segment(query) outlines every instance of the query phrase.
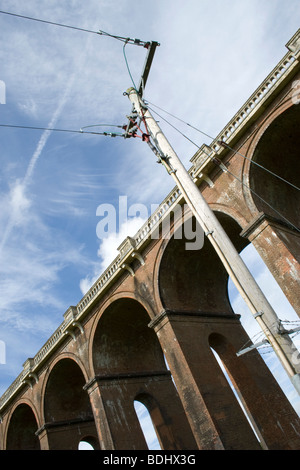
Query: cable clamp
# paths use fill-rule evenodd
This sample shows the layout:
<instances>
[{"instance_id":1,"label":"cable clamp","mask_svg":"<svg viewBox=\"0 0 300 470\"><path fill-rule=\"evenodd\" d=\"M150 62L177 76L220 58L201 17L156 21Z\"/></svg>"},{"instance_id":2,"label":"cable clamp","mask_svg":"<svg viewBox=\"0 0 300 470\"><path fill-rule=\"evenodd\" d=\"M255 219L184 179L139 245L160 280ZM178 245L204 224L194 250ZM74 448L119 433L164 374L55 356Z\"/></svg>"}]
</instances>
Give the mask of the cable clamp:
<instances>
[{"instance_id":1,"label":"cable clamp","mask_svg":"<svg viewBox=\"0 0 300 470\"><path fill-rule=\"evenodd\" d=\"M172 166L169 161L170 159L170 157L160 154L159 153L157 163L161 163L166 169L169 175L170 174L176 174L176 171Z\"/></svg>"},{"instance_id":2,"label":"cable clamp","mask_svg":"<svg viewBox=\"0 0 300 470\"><path fill-rule=\"evenodd\" d=\"M145 133L143 133L142 136L142 141L149 142L150 140L150 135Z\"/></svg>"},{"instance_id":3,"label":"cable clamp","mask_svg":"<svg viewBox=\"0 0 300 470\"><path fill-rule=\"evenodd\" d=\"M260 311L258 312L253 315L255 317L253 318L261 317L262 316L264 312L262 311Z\"/></svg>"}]
</instances>

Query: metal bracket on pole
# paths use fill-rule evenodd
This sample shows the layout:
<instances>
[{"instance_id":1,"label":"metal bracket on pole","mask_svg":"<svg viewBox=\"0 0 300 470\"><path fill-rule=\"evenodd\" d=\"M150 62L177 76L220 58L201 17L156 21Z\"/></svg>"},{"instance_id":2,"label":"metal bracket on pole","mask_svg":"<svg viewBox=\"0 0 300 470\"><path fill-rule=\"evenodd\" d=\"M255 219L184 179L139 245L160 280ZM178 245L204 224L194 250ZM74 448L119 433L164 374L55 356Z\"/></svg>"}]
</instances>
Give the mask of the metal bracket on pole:
<instances>
[{"instance_id":1,"label":"metal bracket on pole","mask_svg":"<svg viewBox=\"0 0 300 470\"><path fill-rule=\"evenodd\" d=\"M162 164L166 169L168 173L169 174L176 173L176 171L172 166L169 161L169 157L167 156L166 156L155 147L150 140L149 138L147 141L147 143L148 145L156 156L157 156L157 163Z\"/></svg>"},{"instance_id":2,"label":"metal bracket on pole","mask_svg":"<svg viewBox=\"0 0 300 470\"><path fill-rule=\"evenodd\" d=\"M157 41L153 41L149 43L148 50L143 70L140 80L140 83L137 92L141 98L143 95L144 89L149 75L150 69L153 59L155 53L156 47L160 45ZM125 132L125 138L129 136L132 125L133 125L131 121L129 119ZM132 114L134 111L134 109L132 109Z\"/></svg>"},{"instance_id":3,"label":"metal bracket on pole","mask_svg":"<svg viewBox=\"0 0 300 470\"><path fill-rule=\"evenodd\" d=\"M261 346L267 343L268 345L269 343L269 341L265 339L264 340L258 343L252 345L248 347L237 352L236 354L238 357L254 349L256 349Z\"/></svg>"},{"instance_id":4,"label":"metal bracket on pole","mask_svg":"<svg viewBox=\"0 0 300 470\"><path fill-rule=\"evenodd\" d=\"M300 327L295 328L288 330L287 330L280 324L278 329L278 333L281 335L287 335L300 331Z\"/></svg>"},{"instance_id":5,"label":"metal bracket on pole","mask_svg":"<svg viewBox=\"0 0 300 470\"><path fill-rule=\"evenodd\" d=\"M256 313L252 316L256 319L258 317L260 317L264 314L262 313L264 312L260 311Z\"/></svg>"},{"instance_id":6,"label":"metal bracket on pole","mask_svg":"<svg viewBox=\"0 0 300 470\"><path fill-rule=\"evenodd\" d=\"M158 163L164 164L163 165L166 169L169 175L170 173L170 176L173 172L175 175L176 171L172 166L169 161L169 157L168 156L160 155L158 161Z\"/></svg>"},{"instance_id":7,"label":"metal bracket on pole","mask_svg":"<svg viewBox=\"0 0 300 470\"><path fill-rule=\"evenodd\" d=\"M152 41L150 44L146 58L142 75L141 77L139 86L138 91L139 96L143 96L143 92L149 75L150 69L153 59L155 52L157 46L159 46L159 43Z\"/></svg>"}]
</instances>

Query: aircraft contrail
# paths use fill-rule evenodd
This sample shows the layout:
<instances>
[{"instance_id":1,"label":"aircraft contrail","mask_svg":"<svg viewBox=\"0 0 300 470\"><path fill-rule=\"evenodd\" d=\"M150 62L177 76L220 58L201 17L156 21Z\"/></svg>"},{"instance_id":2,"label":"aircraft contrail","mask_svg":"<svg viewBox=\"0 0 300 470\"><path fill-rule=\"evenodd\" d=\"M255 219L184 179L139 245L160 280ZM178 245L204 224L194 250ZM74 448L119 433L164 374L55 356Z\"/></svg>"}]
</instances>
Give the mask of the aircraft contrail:
<instances>
[{"instance_id":1,"label":"aircraft contrail","mask_svg":"<svg viewBox=\"0 0 300 470\"><path fill-rule=\"evenodd\" d=\"M28 165L24 178L21 182L18 181L10 191L11 202L15 198L21 197L25 202L25 192L29 184L38 160L46 144L48 139L52 132L51 130L44 130ZM91 38L89 37L86 42L85 46L77 57L77 63L73 73L68 81L63 95L60 100L56 109L47 127L52 128L54 127L69 97L72 86L75 79L78 74L78 70L84 65L82 61L86 56L86 54L91 43ZM16 209L12 210L0 244L0 257L3 249L12 230L17 223L19 218L18 208L20 209L16 203Z\"/></svg>"},{"instance_id":2,"label":"aircraft contrail","mask_svg":"<svg viewBox=\"0 0 300 470\"><path fill-rule=\"evenodd\" d=\"M13 197L14 193L17 189L24 195L26 189L30 182L34 169L52 131L48 130L44 130L40 138L36 148L32 156L28 165L26 173L23 180L15 185L11 190L11 200ZM74 72L67 84L64 94L61 99L47 127L52 128L54 127L65 105L69 96L73 83L75 76L75 72ZM18 222L18 214L16 210L12 210L3 236L1 241L0 248L0 255L11 232L13 228Z\"/></svg>"},{"instance_id":3,"label":"aircraft contrail","mask_svg":"<svg viewBox=\"0 0 300 470\"><path fill-rule=\"evenodd\" d=\"M35 151L29 163L23 182L24 186L26 186L34 170L35 166L52 131L50 130L45 130L42 135L39 141ZM67 85L65 92L55 112L47 127L52 129L55 125L65 105L69 95L74 80L75 74L73 74Z\"/></svg>"}]
</instances>

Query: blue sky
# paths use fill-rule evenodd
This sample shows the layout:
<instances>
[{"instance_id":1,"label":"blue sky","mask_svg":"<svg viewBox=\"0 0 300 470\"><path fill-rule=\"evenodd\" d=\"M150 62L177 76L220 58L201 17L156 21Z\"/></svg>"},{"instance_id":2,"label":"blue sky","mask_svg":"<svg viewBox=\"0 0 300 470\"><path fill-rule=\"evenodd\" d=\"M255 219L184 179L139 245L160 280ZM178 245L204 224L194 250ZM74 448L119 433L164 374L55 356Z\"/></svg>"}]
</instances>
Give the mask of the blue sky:
<instances>
[{"instance_id":1,"label":"blue sky","mask_svg":"<svg viewBox=\"0 0 300 470\"><path fill-rule=\"evenodd\" d=\"M173 182L155 162L155 157L139 139L123 139L93 135L6 128L0 128L0 228L0 340L6 344L6 364L0 364L0 395L20 373L24 361L35 354L62 321L64 313L70 305L76 305L93 280L98 277L115 255L115 248L127 234L120 226L121 233L102 242L96 235L97 207L104 202L118 206L119 197L126 194L129 204L159 204L173 187ZM298 0L215 0L156 0L139 2L104 0L70 1L46 0L0 0L0 10L97 31L101 30L115 35L159 42L145 93L147 99L214 136L219 132L283 56L286 52L285 44L299 27L298 21L300 8ZM109 37L74 30L0 14L0 79L6 84L6 104L0 104L0 123L7 124L79 130L83 127L103 123L123 125L131 109L130 101L122 94L132 83L124 60L122 43ZM281 318L295 319L294 313L252 250L247 250L245 258L270 299L282 313ZM160 124L187 168L196 148L166 124ZM138 83L147 51L141 47L126 45L126 53L133 79ZM242 302L232 286L230 290L235 311L243 312L243 322L251 337L258 332ZM268 363L278 376L295 408L300 412L299 401L272 355L268 355ZM200 147L206 140L199 134L180 126ZM142 221L132 218L129 229L135 234Z\"/></svg>"}]
</instances>

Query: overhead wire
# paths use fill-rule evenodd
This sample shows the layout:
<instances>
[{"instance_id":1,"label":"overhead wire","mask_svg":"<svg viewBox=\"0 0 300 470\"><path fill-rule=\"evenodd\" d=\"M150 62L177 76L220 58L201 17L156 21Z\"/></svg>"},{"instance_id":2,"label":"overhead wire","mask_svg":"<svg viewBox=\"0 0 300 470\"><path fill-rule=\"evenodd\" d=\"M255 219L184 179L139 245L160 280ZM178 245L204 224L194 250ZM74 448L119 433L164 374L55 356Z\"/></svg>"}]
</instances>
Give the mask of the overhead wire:
<instances>
[{"instance_id":1,"label":"overhead wire","mask_svg":"<svg viewBox=\"0 0 300 470\"><path fill-rule=\"evenodd\" d=\"M258 346L257 344L261 342L263 338L266 338L267 336L266 332L267 330L268 329L264 328L246 341L243 345L239 348L238 353L247 348L252 346L253 350L252 351L248 351L248 354L252 352L252 353L256 351L256 350L260 352L261 347L262 348L267 348L271 347L267 339L265 345L261 344ZM276 325L275 321L271 326L271 327L275 327L273 326Z\"/></svg>"},{"instance_id":2,"label":"overhead wire","mask_svg":"<svg viewBox=\"0 0 300 470\"><path fill-rule=\"evenodd\" d=\"M225 171L237 180L253 194L257 197L273 211L285 221L289 226L293 228L298 232L300 232L300 229L284 216L275 208L263 198L258 194L248 185L237 176L232 173L226 166L225 169L220 170ZM155 113L175 130L181 134L185 138L188 140L199 149L201 149L201 147L193 141L175 126L162 116L154 110L148 106L151 111ZM211 155L204 151L204 152L213 162L219 166L219 163L223 163L217 158L217 159L211 156ZM214 153L216 153L214 149L209 146Z\"/></svg>"},{"instance_id":3,"label":"overhead wire","mask_svg":"<svg viewBox=\"0 0 300 470\"><path fill-rule=\"evenodd\" d=\"M148 48L150 44L150 41L143 41L137 38L133 39L129 37L125 37L111 34L102 30L97 31L74 26L56 22L54 22L33 17L0 10L0 14L4 14L25 19L52 25L67 28L81 31L110 37L120 41L124 43L123 49L123 53L128 73L131 79L133 85L136 90L136 85L133 78L129 65L125 50L126 44L131 44ZM16 126L2 125L2 127L21 127L21 128L46 130L46 128L41 128L25 126ZM55 131L76 132L80 132L78 131L64 130L56 129L50 129ZM109 133L96 133L99 135L106 135ZM115 126L118 127L124 127L122 126ZM125 135L128 136L128 133Z\"/></svg>"},{"instance_id":4,"label":"overhead wire","mask_svg":"<svg viewBox=\"0 0 300 470\"><path fill-rule=\"evenodd\" d=\"M232 151L236 154L249 161L254 165L259 167L265 171L269 173L275 177L281 180L295 189L300 191L300 188L296 186L279 175L266 168L262 165L246 156L231 147L226 142L222 141L218 141L218 144L227 148ZM192 125L184 120L169 112L165 110L153 103L152 103L148 100L146 100L146 102L157 108L174 118L188 126L205 136L210 138L210 139L214 140L215 138L198 128ZM152 107L151 109L154 111ZM163 119L161 116L160 117Z\"/></svg>"},{"instance_id":5,"label":"overhead wire","mask_svg":"<svg viewBox=\"0 0 300 470\"><path fill-rule=\"evenodd\" d=\"M132 39L128 37L119 36L111 34L101 30L97 31L60 23L28 16L0 10L0 14L4 14L21 18L44 23L57 26L91 33L100 35L104 35L124 42L123 53L127 69L133 85L136 90L136 86L132 76L126 55L125 46L129 43L146 47L150 42L145 42L138 39ZM235 154L239 155L245 159L249 160L251 164L255 165L259 167L265 171L271 174L275 177L280 179L291 186L295 189L300 190L297 186L271 171L260 164L252 160L229 146L226 142L223 141L218 143L226 147L230 150L232 150ZM148 103L156 107L167 114L178 120L200 133L214 140L212 136L175 115L167 111L155 104L147 100ZM190 139L189 139L191 143L195 143Z\"/></svg>"},{"instance_id":6,"label":"overhead wire","mask_svg":"<svg viewBox=\"0 0 300 470\"><path fill-rule=\"evenodd\" d=\"M118 136L122 137L126 137L126 134L122 133L106 132L102 132L86 131L82 130L85 128L103 126L113 126L119 128L123 128L123 126L114 125L106 124L100 124L82 127L80 130L63 129L42 127L32 126L19 125L5 124L0 124L0 127L7 128L29 129L32 130L43 130L58 132L74 133L81 134L88 134L108 136L114 137ZM289 225L293 227L296 231L300 232L300 229L291 222L276 209L258 194L238 177L235 175L226 167L226 169L221 171L225 171L236 179L245 187L249 190L264 203L271 209L279 215ZM188 140L199 149L201 147L172 124L151 108L151 110L155 113L171 126L175 130ZM204 152L211 160L212 156Z\"/></svg>"},{"instance_id":7,"label":"overhead wire","mask_svg":"<svg viewBox=\"0 0 300 470\"><path fill-rule=\"evenodd\" d=\"M29 20L30 20L43 23L61 27L77 30L84 32L92 33L96 34L100 34L99 31L96 31L82 28L70 25L44 20L32 17L5 11L0 10L0 14L4 14Z\"/></svg>"},{"instance_id":8,"label":"overhead wire","mask_svg":"<svg viewBox=\"0 0 300 470\"><path fill-rule=\"evenodd\" d=\"M167 114L182 122L188 126L203 134L213 140L215 139L208 134L193 126L185 121L170 113L146 99L146 103L149 109L156 114L175 130L180 133L183 137L189 141L199 149L202 148L201 147L175 126L167 120L156 111L148 105L150 104L156 107ZM241 184L249 190L279 216L287 223L297 231L300 232L300 229L297 227L285 217L276 209L259 195L239 178L228 170L227 166L225 171L238 180ZM297 187L283 178L242 154L233 149L227 144L224 142L221 143L224 144L231 150L232 150L237 154L248 160L252 163L258 166L269 173L295 188L295 189L300 190L300 188ZM126 56L124 51L124 55L129 75L133 83L135 90L136 87L132 77ZM215 153L216 153L214 149L210 146L207 146ZM125 51L126 42L122 50ZM212 157L204 151L210 159ZM146 128L147 128L146 122L145 124Z\"/></svg>"},{"instance_id":9,"label":"overhead wire","mask_svg":"<svg viewBox=\"0 0 300 470\"><path fill-rule=\"evenodd\" d=\"M123 54L127 69L129 75L135 90L137 91L136 85L133 79L129 65L126 54L125 49L125 48L127 44L127 42L125 42L123 46Z\"/></svg>"},{"instance_id":10,"label":"overhead wire","mask_svg":"<svg viewBox=\"0 0 300 470\"><path fill-rule=\"evenodd\" d=\"M40 130L46 131L63 132L70 133L87 134L102 135L106 136L109 135L113 137L116 136L122 136L122 137L126 134L122 134L107 132L103 132L85 131L81 130L87 127L94 127L94 126L86 126L82 128L79 130L63 129L55 128L39 127L33 126L17 125L7 124L0 124L0 127L7 128L16 128L21 129ZM98 125L100 124L96 125L95 124L95 127L100 126L102 124ZM122 128L122 126L116 126L114 127L118 127ZM106 126L104 123L103 125Z\"/></svg>"},{"instance_id":11,"label":"overhead wire","mask_svg":"<svg viewBox=\"0 0 300 470\"><path fill-rule=\"evenodd\" d=\"M97 31L74 26L33 17L0 10L0 14L4 14L12 16L30 20L52 25L86 32L100 35L104 35L124 42L123 53L127 69L133 85L136 90L136 87L128 62L125 50L126 45L129 43L146 47L150 42L145 42L138 39L133 39L126 37L114 35L101 30ZM251 164L255 165L291 186L295 189L300 190L297 186L258 163L252 160L229 146L226 142L223 141L218 143L226 147L230 150L251 162ZM156 105L147 100L148 103L176 119L200 133L213 140L215 139L207 133L192 125L186 121ZM179 132L193 144L199 148L199 146L185 135L179 131L177 128L167 121L169 125L170 125ZM81 131L76 131L53 129L54 131L75 132L79 132ZM9 126L12 127L16 127L31 128L27 126ZM107 135L107 133L96 133L99 135ZM44 128L33 128L36 129L46 129ZM162 116L160 116L163 120Z\"/></svg>"},{"instance_id":12,"label":"overhead wire","mask_svg":"<svg viewBox=\"0 0 300 470\"><path fill-rule=\"evenodd\" d=\"M265 204L281 218L291 227L300 233L300 228L299 228L295 225L280 212L276 209L255 191L238 177L228 170L226 166L226 170L222 170L227 172L232 176L238 181L253 194L258 198Z\"/></svg>"},{"instance_id":13,"label":"overhead wire","mask_svg":"<svg viewBox=\"0 0 300 470\"><path fill-rule=\"evenodd\" d=\"M25 19L61 27L90 33L107 36L123 42L132 44L144 47L147 47L149 43L136 38L132 39L132 38L115 35L106 32L102 30L97 31L66 24L51 21L33 17L0 10L0 14L4 14Z\"/></svg>"},{"instance_id":14,"label":"overhead wire","mask_svg":"<svg viewBox=\"0 0 300 470\"><path fill-rule=\"evenodd\" d=\"M210 138L210 139L214 139L213 137L201 130L195 127L184 120L167 111L155 104L146 99L145 101L153 106L154 106L162 111L167 114L181 122L197 131L206 136Z\"/></svg>"}]
</instances>

